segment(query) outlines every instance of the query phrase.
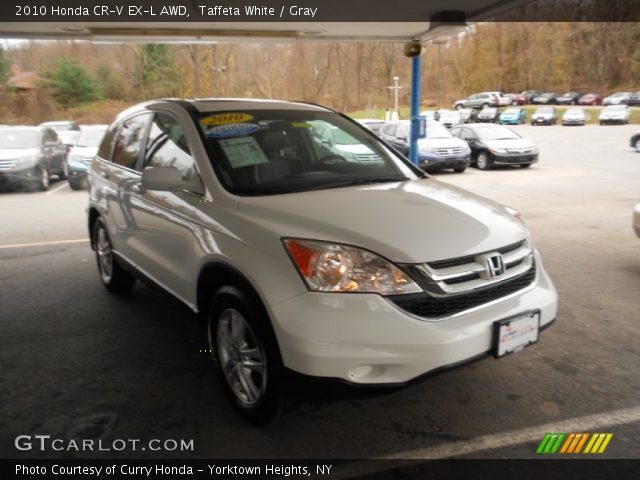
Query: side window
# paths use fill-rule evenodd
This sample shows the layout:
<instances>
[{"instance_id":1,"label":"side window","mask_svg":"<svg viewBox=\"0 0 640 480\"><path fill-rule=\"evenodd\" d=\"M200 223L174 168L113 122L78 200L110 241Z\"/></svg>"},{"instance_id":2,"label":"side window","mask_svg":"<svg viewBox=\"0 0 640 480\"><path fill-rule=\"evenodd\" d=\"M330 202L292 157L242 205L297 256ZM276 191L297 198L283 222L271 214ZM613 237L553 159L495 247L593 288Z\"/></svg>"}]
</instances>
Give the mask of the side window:
<instances>
[{"instance_id":1,"label":"side window","mask_svg":"<svg viewBox=\"0 0 640 480\"><path fill-rule=\"evenodd\" d=\"M121 166L133 169L139 156L142 146L142 142L147 124L150 118L151 114L141 114L130 118L124 121L120 130L116 138L112 161Z\"/></svg>"},{"instance_id":2,"label":"side window","mask_svg":"<svg viewBox=\"0 0 640 480\"><path fill-rule=\"evenodd\" d=\"M121 122L114 122L108 129L105 134L98 149L97 156L103 159L110 160L112 155L115 138L118 131L121 125Z\"/></svg>"},{"instance_id":3,"label":"side window","mask_svg":"<svg viewBox=\"0 0 640 480\"><path fill-rule=\"evenodd\" d=\"M195 162L192 156L181 126L173 115L165 113L157 113L152 122L145 151L143 167L174 167L178 169L183 179L189 181L194 180L196 176L196 171Z\"/></svg>"}]
</instances>

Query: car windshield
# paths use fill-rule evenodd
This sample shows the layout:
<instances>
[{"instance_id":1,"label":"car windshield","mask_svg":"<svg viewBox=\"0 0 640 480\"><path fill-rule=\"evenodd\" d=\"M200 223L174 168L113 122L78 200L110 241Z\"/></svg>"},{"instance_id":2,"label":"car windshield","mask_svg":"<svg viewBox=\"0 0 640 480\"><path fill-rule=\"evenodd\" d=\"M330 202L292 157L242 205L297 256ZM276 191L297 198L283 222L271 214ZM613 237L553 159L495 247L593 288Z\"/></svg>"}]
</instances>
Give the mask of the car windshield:
<instances>
[{"instance_id":1,"label":"car windshield","mask_svg":"<svg viewBox=\"0 0 640 480\"><path fill-rule=\"evenodd\" d=\"M0 132L0 149L17 149L38 148L38 135L35 130L7 129L2 129Z\"/></svg>"},{"instance_id":2,"label":"car windshield","mask_svg":"<svg viewBox=\"0 0 640 480\"><path fill-rule=\"evenodd\" d=\"M91 128L93 129L85 129L81 130L80 134L77 141L77 146L85 146L90 147L99 146L106 130L106 129Z\"/></svg>"},{"instance_id":3,"label":"car windshield","mask_svg":"<svg viewBox=\"0 0 640 480\"><path fill-rule=\"evenodd\" d=\"M582 109L576 108L570 108L572 109L568 109L566 112L567 115L580 115L584 114L584 111Z\"/></svg>"},{"instance_id":4,"label":"car windshield","mask_svg":"<svg viewBox=\"0 0 640 480\"><path fill-rule=\"evenodd\" d=\"M56 123L54 124L44 124L48 127L52 129L57 132L61 132L74 130L72 124L66 123Z\"/></svg>"},{"instance_id":5,"label":"car windshield","mask_svg":"<svg viewBox=\"0 0 640 480\"><path fill-rule=\"evenodd\" d=\"M616 98L623 97L629 95L629 92L618 92L611 95L611 98Z\"/></svg>"},{"instance_id":6,"label":"car windshield","mask_svg":"<svg viewBox=\"0 0 640 480\"><path fill-rule=\"evenodd\" d=\"M452 138L451 134L441 123L435 122L427 121L426 132L426 139L441 139ZM406 124L409 125L409 123Z\"/></svg>"},{"instance_id":7,"label":"car windshield","mask_svg":"<svg viewBox=\"0 0 640 480\"><path fill-rule=\"evenodd\" d=\"M482 140L503 140L516 139L521 138L518 134L506 127L498 125L479 125L474 127L474 131L477 133L478 137Z\"/></svg>"},{"instance_id":8,"label":"car windshield","mask_svg":"<svg viewBox=\"0 0 640 480\"><path fill-rule=\"evenodd\" d=\"M545 108L540 108L534 113L539 114L553 114L554 111L552 107L547 107Z\"/></svg>"},{"instance_id":9,"label":"car windshield","mask_svg":"<svg viewBox=\"0 0 640 480\"><path fill-rule=\"evenodd\" d=\"M625 111L628 107L625 105L610 105L612 106L607 106L605 109L609 111Z\"/></svg>"},{"instance_id":10,"label":"car windshield","mask_svg":"<svg viewBox=\"0 0 640 480\"><path fill-rule=\"evenodd\" d=\"M562 95L564 97L569 97L577 95L577 93L575 92L567 92Z\"/></svg>"},{"instance_id":11,"label":"car windshield","mask_svg":"<svg viewBox=\"0 0 640 480\"><path fill-rule=\"evenodd\" d=\"M420 172L390 150L372 133L366 131L336 113L320 111L274 110L255 110L255 111L209 112L199 113L196 119L202 132L212 164L220 180L230 192L242 195L271 195L359 185L404 181L421 177Z\"/></svg>"},{"instance_id":12,"label":"car windshield","mask_svg":"<svg viewBox=\"0 0 640 480\"><path fill-rule=\"evenodd\" d=\"M510 115L516 115L520 113L520 110L516 108L511 108L504 110L503 114Z\"/></svg>"},{"instance_id":13,"label":"car windshield","mask_svg":"<svg viewBox=\"0 0 640 480\"><path fill-rule=\"evenodd\" d=\"M490 115L495 115L497 109L495 108L484 108L481 112L481 114Z\"/></svg>"}]
</instances>

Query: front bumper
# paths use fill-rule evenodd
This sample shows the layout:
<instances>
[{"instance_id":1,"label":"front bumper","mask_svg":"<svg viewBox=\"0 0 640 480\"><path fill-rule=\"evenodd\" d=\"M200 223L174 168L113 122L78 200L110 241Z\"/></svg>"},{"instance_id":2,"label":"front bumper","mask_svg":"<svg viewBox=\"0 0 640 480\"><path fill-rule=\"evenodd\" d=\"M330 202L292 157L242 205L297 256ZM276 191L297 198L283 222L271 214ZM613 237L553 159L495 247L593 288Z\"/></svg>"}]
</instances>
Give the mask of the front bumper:
<instances>
[{"instance_id":1,"label":"front bumper","mask_svg":"<svg viewBox=\"0 0 640 480\"><path fill-rule=\"evenodd\" d=\"M566 126L570 126L574 125L579 126L585 125L585 120L562 120L562 124Z\"/></svg>"},{"instance_id":2,"label":"front bumper","mask_svg":"<svg viewBox=\"0 0 640 480\"><path fill-rule=\"evenodd\" d=\"M607 118L603 119L599 119L599 123L604 124L624 124L626 120L627 119L621 118Z\"/></svg>"},{"instance_id":3,"label":"front bumper","mask_svg":"<svg viewBox=\"0 0 640 480\"><path fill-rule=\"evenodd\" d=\"M372 294L336 294L308 292L272 306L270 310L284 364L289 369L308 376L340 379L354 384L369 385L401 384L438 369L472 360L492 350L493 322L531 310L541 310L541 328L548 325L555 319L557 310L557 294L536 253L536 261L539 266L535 281L527 288L501 300L460 313L440 321L430 321L405 312L381 296Z\"/></svg>"},{"instance_id":4,"label":"front bumper","mask_svg":"<svg viewBox=\"0 0 640 480\"><path fill-rule=\"evenodd\" d=\"M505 125L516 125L520 123L520 120L516 118L510 118L508 119L500 119L499 122L500 124Z\"/></svg>"},{"instance_id":5,"label":"front bumper","mask_svg":"<svg viewBox=\"0 0 640 480\"><path fill-rule=\"evenodd\" d=\"M453 168L465 168L469 166L470 162L470 154L452 157L444 157L422 154L420 157L419 164L420 168L427 170L439 170Z\"/></svg>"},{"instance_id":6,"label":"front bumper","mask_svg":"<svg viewBox=\"0 0 640 480\"><path fill-rule=\"evenodd\" d=\"M534 118L530 121L532 125L550 125L553 123L554 119L550 118Z\"/></svg>"},{"instance_id":7,"label":"front bumper","mask_svg":"<svg viewBox=\"0 0 640 480\"><path fill-rule=\"evenodd\" d=\"M8 184L17 183L34 182L38 180L37 172L35 167L31 166L30 167L13 169L8 171L4 171L0 172L0 184Z\"/></svg>"},{"instance_id":8,"label":"front bumper","mask_svg":"<svg viewBox=\"0 0 640 480\"><path fill-rule=\"evenodd\" d=\"M493 154L493 164L498 165L508 165L529 164L534 163L538 161L538 153L533 154Z\"/></svg>"}]
</instances>

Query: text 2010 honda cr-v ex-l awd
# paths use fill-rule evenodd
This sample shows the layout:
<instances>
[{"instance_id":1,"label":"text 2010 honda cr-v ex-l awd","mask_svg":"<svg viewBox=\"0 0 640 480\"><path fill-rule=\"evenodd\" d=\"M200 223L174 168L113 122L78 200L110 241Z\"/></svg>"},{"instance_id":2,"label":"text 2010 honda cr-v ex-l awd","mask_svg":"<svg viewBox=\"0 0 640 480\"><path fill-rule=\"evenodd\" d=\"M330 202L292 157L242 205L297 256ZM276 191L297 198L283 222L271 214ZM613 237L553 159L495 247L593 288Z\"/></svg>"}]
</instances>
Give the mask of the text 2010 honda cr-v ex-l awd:
<instances>
[{"instance_id":1,"label":"text 2010 honda cr-v ex-l awd","mask_svg":"<svg viewBox=\"0 0 640 480\"><path fill-rule=\"evenodd\" d=\"M514 210L433 179L356 122L330 109L308 104L271 101L222 99L218 100L158 100L139 105L122 112L108 130L90 169L89 228L102 282L113 293L131 288L136 277L154 282L208 318L207 336L225 390L238 411L255 424L264 424L281 412L287 398L284 376L325 377L359 385L400 385L431 371L491 354L499 358L537 341L539 332L556 318L557 296L525 225ZM344 156L321 133L334 128L352 144L361 144L357 155Z\"/></svg>"}]
</instances>

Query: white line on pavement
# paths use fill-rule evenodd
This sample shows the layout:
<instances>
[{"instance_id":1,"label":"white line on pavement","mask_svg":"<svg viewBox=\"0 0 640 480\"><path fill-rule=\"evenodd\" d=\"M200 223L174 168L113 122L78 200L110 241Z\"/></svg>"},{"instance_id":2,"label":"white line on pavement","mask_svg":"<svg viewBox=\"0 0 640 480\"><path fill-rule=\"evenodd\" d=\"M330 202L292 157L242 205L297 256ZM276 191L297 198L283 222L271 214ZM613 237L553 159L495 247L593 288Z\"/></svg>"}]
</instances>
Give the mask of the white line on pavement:
<instances>
[{"instance_id":1,"label":"white line on pavement","mask_svg":"<svg viewBox=\"0 0 640 480\"><path fill-rule=\"evenodd\" d=\"M0 249L21 248L39 246L43 246L63 244L88 242L90 239L72 239L68 240L61 240L45 242L41 242L27 243L16 244L0 245Z\"/></svg>"},{"instance_id":2,"label":"white line on pavement","mask_svg":"<svg viewBox=\"0 0 640 480\"><path fill-rule=\"evenodd\" d=\"M634 407L569 419L518 430L487 435L467 440L411 450L383 457L381 458L410 459L438 459L463 456L477 452L496 449L531 442L539 442L547 432L580 432L604 430L609 431L612 426L640 421L640 406Z\"/></svg>"},{"instance_id":3,"label":"white line on pavement","mask_svg":"<svg viewBox=\"0 0 640 480\"><path fill-rule=\"evenodd\" d=\"M67 182L64 182L63 184L54 189L50 190L45 193L45 195L51 195L56 193L69 185Z\"/></svg>"}]
</instances>

